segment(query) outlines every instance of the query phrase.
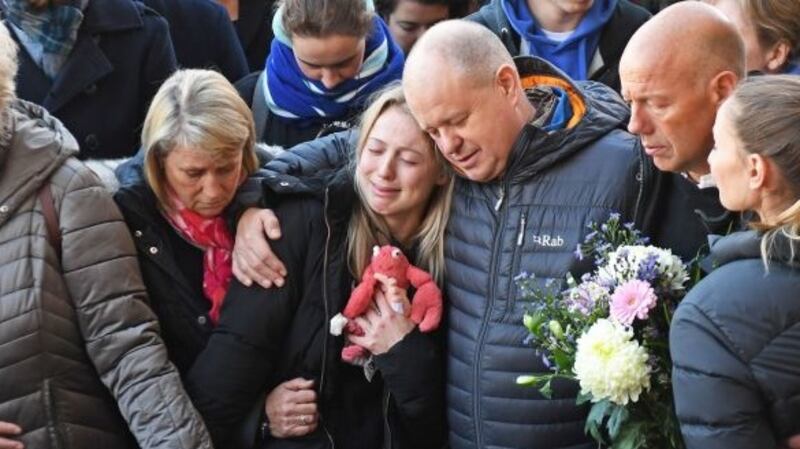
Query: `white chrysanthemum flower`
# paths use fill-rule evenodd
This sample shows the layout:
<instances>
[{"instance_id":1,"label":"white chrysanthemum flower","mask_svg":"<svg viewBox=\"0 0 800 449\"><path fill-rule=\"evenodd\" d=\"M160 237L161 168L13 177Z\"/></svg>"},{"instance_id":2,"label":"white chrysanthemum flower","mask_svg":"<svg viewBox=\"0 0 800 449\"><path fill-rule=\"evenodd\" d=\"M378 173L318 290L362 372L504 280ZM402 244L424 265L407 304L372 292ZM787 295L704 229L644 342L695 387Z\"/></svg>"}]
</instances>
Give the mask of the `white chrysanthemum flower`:
<instances>
[{"instance_id":1,"label":"white chrysanthemum flower","mask_svg":"<svg viewBox=\"0 0 800 449\"><path fill-rule=\"evenodd\" d=\"M600 319L589 330L578 339L574 367L574 372L580 384L583 394L590 393L594 403L604 399L620 405L626 405L630 402L637 402L641 393L650 389L650 368L647 363L649 355L633 338L633 332L629 329L605 319Z\"/></svg>"}]
</instances>

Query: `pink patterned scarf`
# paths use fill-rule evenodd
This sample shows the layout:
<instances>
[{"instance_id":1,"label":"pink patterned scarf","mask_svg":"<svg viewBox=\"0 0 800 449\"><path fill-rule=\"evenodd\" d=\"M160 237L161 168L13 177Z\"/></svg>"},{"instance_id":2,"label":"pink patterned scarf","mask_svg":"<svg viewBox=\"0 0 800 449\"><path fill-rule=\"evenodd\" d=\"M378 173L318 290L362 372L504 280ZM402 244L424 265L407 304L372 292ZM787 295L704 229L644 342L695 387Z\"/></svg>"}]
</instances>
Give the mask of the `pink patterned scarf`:
<instances>
[{"instance_id":1,"label":"pink patterned scarf","mask_svg":"<svg viewBox=\"0 0 800 449\"><path fill-rule=\"evenodd\" d=\"M218 321L221 307L232 277L232 251L234 241L224 219L220 216L212 218L207 218L187 208L173 193L169 191L170 199L173 205L173 210L163 210L164 216L175 229L192 244L204 250L203 269L203 291L205 296L211 303L209 316L215 326Z\"/></svg>"}]
</instances>

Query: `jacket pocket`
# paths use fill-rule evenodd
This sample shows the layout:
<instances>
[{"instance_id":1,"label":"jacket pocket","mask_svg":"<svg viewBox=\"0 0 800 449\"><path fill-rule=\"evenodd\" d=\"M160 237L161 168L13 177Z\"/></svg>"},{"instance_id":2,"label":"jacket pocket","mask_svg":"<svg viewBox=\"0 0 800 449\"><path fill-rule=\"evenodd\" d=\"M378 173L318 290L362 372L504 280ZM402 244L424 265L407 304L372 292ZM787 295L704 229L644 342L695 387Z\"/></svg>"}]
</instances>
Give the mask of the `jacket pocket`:
<instances>
[{"instance_id":1,"label":"jacket pocket","mask_svg":"<svg viewBox=\"0 0 800 449\"><path fill-rule=\"evenodd\" d=\"M507 288L508 294L508 299L503 316L503 323L510 317L515 316L515 310L518 292L517 277L520 273L520 268L522 256L524 250L526 226L527 226L527 210L523 210L520 214L518 221L517 232L515 238L512 257L511 270L509 274L509 284Z\"/></svg>"}]
</instances>

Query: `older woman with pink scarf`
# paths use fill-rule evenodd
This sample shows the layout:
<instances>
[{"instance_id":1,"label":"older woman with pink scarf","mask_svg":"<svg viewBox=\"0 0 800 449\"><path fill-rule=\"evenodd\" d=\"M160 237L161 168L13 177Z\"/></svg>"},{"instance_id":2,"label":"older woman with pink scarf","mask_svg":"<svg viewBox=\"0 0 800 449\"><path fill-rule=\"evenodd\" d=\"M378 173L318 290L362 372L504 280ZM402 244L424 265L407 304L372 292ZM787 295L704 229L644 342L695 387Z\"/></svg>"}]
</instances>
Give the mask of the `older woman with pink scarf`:
<instances>
[{"instance_id":1,"label":"older woman with pink scarf","mask_svg":"<svg viewBox=\"0 0 800 449\"><path fill-rule=\"evenodd\" d=\"M250 111L231 84L220 73L204 70L183 70L176 73L165 82L155 96L145 120L142 135L143 149L137 157L118 168L117 175L121 186L115 197L137 245L139 260L152 305L159 318L170 357L183 376L203 348L215 325L231 278L231 251L234 238L222 214L232 200L239 185L259 165L254 150L254 127Z\"/></svg>"}]
</instances>

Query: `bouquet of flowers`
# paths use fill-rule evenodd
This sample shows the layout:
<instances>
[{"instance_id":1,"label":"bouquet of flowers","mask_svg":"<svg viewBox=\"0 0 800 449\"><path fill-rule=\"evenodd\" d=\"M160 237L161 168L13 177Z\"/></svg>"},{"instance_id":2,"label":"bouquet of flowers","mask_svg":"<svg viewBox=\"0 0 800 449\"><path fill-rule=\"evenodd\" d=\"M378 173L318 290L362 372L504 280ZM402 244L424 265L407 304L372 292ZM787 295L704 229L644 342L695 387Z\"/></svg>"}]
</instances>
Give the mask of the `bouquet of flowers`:
<instances>
[{"instance_id":1,"label":"bouquet of flowers","mask_svg":"<svg viewBox=\"0 0 800 449\"><path fill-rule=\"evenodd\" d=\"M552 282L541 286L534 277L521 273L516 279L522 293L533 305L524 316L524 324L530 333L529 340L551 372L518 377L519 384L536 386L546 397L551 394L551 381L556 378L572 379L580 384L579 404L591 404L585 430L599 443L609 445L612 449L661 448L684 448L674 411L670 376L671 362L668 345L669 324L676 306L685 293L689 274L687 267L671 251L647 245L647 241L629 224L621 224L619 214L613 214L603 225L589 224L591 231L576 251L576 258L593 257L597 269L577 281L569 275L566 281L567 289L562 291Z\"/></svg>"}]
</instances>

